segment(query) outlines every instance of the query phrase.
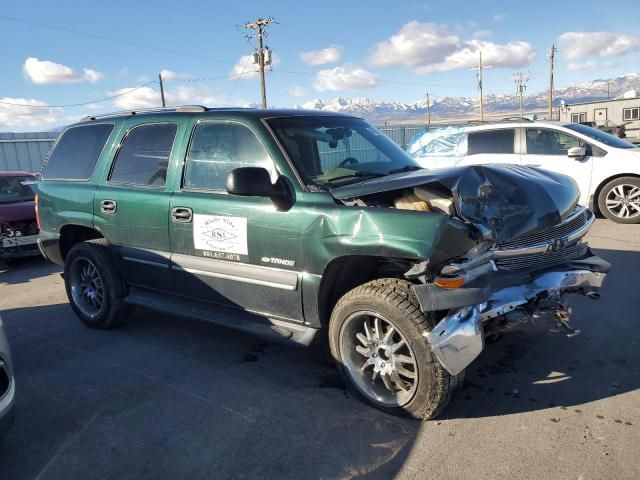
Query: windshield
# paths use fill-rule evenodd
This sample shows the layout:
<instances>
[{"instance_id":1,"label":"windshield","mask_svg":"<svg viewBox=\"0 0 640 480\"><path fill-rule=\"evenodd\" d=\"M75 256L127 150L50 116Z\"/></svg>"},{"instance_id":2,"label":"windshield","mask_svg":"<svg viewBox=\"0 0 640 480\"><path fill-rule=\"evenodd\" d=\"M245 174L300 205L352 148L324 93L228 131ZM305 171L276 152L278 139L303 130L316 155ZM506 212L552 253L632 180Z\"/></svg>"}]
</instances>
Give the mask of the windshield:
<instances>
[{"instance_id":1,"label":"windshield","mask_svg":"<svg viewBox=\"0 0 640 480\"><path fill-rule=\"evenodd\" d=\"M420 169L417 163L386 136L364 120L344 117L301 117L286 117L270 119L269 124L306 182L331 187L352 183L390 174Z\"/></svg>"},{"instance_id":2,"label":"windshield","mask_svg":"<svg viewBox=\"0 0 640 480\"><path fill-rule=\"evenodd\" d=\"M0 202L1 204L22 202L35 200L36 178L29 176L13 176L11 177L0 177Z\"/></svg>"},{"instance_id":3,"label":"windshield","mask_svg":"<svg viewBox=\"0 0 640 480\"><path fill-rule=\"evenodd\" d=\"M580 124L570 124L564 126L569 129L587 136L606 145L616 148L627 149L632 148L636 148L636 145L592 127Z\"/></svg>"}]
</instances>

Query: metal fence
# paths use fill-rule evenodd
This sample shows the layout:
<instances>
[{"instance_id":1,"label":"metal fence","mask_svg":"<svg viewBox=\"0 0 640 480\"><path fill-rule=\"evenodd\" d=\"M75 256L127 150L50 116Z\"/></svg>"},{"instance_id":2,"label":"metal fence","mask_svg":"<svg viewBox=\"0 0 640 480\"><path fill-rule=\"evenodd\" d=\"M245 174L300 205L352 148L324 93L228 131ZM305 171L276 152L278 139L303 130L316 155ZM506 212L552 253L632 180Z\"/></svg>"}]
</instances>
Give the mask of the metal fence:
<instances>
[{"instance_id":1,"label":"metal fence","mask_svg":"<svg viewBox=\"0 0 640 480\"><path fill-rule=\"evenodd\" d=\"M386 123L382 125L377 125L377 128L404 150L406 149L414 135L427 130L427 124L396 124Z\"/></svg>"},{"instance_id":2,"label":"metal fence","mask_svg":"<svg viewBox=\"0 0 640 480\"><path fill-rule=\"evenodd\" d=\"M18 171L39 172L43 162L51 146L57 137L57 133L47 132L37 132L33 133L0 133L0 171Z\"/></svg>"},{"instance_id":3,"label":"metal fence","mask_svg":"<svg viewBox=\"0 0 640 480\"><path fill-rule=\"evenodd\" d=\"M29 133L0 133L0 171L20 171L39 172L46 155L53 144L58 134L54 132L31 132ZM394 124L388 123L376 126L401 148L405 150L415 134L426 130L426 124ZM357 145L353 146L357 151Z\"/></svg>"}]
</instances>

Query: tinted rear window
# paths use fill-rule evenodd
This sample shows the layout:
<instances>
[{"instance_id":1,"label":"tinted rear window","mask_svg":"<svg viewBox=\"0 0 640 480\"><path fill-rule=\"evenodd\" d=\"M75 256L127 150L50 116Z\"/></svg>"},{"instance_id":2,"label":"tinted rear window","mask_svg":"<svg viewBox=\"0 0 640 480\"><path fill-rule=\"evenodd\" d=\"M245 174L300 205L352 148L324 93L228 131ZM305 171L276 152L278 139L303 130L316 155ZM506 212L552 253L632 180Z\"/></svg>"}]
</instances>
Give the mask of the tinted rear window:
<instances>
[{"instance_id":1,"label":"tinted rear window","mask_svg":"<svg viewBox=\"0 0 640 480\"><path fill-rule=\"evenodd\" d=\"M109 180L116 182L160 187L165 185L168 163L177 129L176 123L161 123L142 125L132 128L124 139Z\"/></svg>"},{"instance_id":2,"label":"tinted rear window","mask_svg":"<svg viewBox=\"0 0 640 480\"><path fill-rule=\"evenodd\" d=\"M44 172L44 178L76 180L87 180L92 176L95 166L107 140L114 126L113 124L96 124L69 128L57 142L47 162Z\"/></svg>"},{"instance_id":3,"label":"tinted rear window","mask_svg":"<svg viewBox=\"0 0 640 480\"><path fill-rule=\"evenodd\" d=\"M501 130L472 132L468 136L468 155L479 154L514 154L514 143L515 129L505 129Z\"/></svg>"}]
</instances>

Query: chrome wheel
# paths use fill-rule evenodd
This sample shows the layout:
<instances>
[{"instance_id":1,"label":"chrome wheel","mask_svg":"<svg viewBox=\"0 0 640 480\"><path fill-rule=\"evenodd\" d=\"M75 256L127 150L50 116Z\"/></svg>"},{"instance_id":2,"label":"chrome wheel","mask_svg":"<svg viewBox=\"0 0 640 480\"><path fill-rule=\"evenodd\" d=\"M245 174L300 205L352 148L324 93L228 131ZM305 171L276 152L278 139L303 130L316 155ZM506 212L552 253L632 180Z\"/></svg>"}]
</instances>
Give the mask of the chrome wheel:
<instances>
[{"instance_id":1,"label":"chrome wheel","mask_svg":"<svg viewBox=\"0 0 640 480\"><path fill-rule=\"evenodd\" d=\"M620 184L611 189L607 194L605 201L606 207L611 214L622 219L629 219L634 218L640 215L640 187L629 184Z\"/></svg>"},{"instance_id":2,"label":"chrome wheel","mask_svg":"<svg viewBox=\"0 0 640 480\"><path fill-rule=\"evenodd\" d=\"M102 311L104 304L104 289L103 280L99 272L93 263L89 260L85 258L78 258L71 264L69 283L72 297L75 305L86 315L90 317L95 317Z\"/></svg>"},{"instance_id":3,"label":"chrome wheel","mask_svg":"<svg viewBox=\"0 0 640 480\"><path fill-rule=\"evenodd\" d=\"M386 406L404 406L414 397L418 382L418 371L414 353L405 337L393 323L380 315L370 312L357 312L345 319L340 332L340 352L343 365L356 386L367 397Z\"/></svg>"}]
</instances>

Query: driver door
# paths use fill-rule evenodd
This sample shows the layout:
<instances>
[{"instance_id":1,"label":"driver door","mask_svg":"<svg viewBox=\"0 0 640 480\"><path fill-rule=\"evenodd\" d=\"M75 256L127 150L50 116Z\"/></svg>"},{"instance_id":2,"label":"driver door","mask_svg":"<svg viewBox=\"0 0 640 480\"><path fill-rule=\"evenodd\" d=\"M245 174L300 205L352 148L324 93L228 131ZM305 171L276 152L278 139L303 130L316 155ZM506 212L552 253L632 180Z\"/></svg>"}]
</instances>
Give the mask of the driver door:
<instances>
[{"instance_id":1,"label":"driver door","mask_svg":"<svg viewBox=\"0 0 640 480\"><path fill-rule=\"evenodd\" d=\"M272 179L277 176L275 165L259 137L249 126L235 121L201 121L192 123L192 133L182 175L172 197L168 214L172 269L175 288L180 295L224 306L296 321L302 319L301 275L300 268L302 261L300 209L294 204L288 211L277 211L271 199L260 197L243 197L228 194L226 190L227 177L233 169L243 167L264 167L272 173Z\"/></svg>"},{"instance_id":2,"label":"driver door","mask_svg":"<svg viewBox=\"0 0 640 480\"><path fill-rule=\"evenodd\" d=\"M582 140L558 130L539 128L525 128L525 153L522 157L524 165L536 167L564 174L573 178L578 184L581 193L579 203L583 205L588 205L593 166L592 151L591 146ZM586 147L586 156L582 158L571 158L567 156L568 149L574 147Z\"/></svg>"}]
</instances>

